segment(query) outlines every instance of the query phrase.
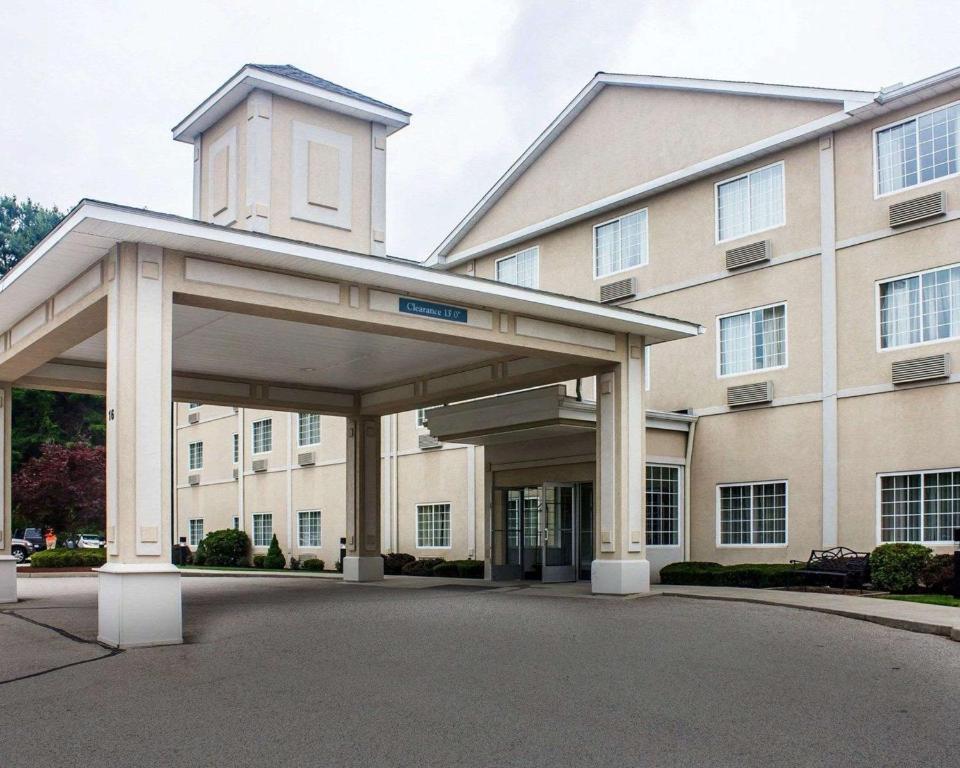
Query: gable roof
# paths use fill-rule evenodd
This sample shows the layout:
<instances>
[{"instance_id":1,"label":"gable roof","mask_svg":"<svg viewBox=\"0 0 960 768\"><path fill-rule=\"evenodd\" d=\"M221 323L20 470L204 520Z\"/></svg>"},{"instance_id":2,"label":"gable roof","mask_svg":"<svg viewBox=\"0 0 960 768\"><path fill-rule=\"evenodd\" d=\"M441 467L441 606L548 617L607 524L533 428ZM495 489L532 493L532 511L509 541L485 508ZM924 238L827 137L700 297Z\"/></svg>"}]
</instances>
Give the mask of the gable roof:
<instances>
[{"instance_id":1,"label":"gable roof","mask_svg":"<svg viewBox=\"0 0 960 768\"><path fill-rule=\"evenodd\" d=\"M242 102L252 90L259 89L294 100L385 125L389 134L409 124L410 113L393 106L314 75L288 64L246 64L172 129L173 138L178 141L190 142Z\"/></svg>"}]
</instances>

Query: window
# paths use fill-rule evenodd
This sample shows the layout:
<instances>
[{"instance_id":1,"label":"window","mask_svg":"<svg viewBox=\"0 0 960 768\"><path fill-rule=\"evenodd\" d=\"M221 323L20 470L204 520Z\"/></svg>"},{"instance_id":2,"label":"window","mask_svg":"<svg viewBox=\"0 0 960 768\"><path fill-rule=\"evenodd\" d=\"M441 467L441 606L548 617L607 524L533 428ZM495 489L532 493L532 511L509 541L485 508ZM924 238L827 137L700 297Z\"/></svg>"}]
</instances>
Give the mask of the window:
<instances>
[{"instance_id":1,"label":"window","mask_svg":"<svg viewBox=\"0 0 960 768\"><path fill-rule=\"evenodd\" d=\"M786 545L787 485L785 481L777 482L718 486L719 521L718 532L719 546L747 546Z\"/></svg>"},{"instance_id":2,"label":"window","mask_svg":"<svg viewBox=\"0 0 960 768\"><path fill-rule=\"evenodd\" d=\"M317 547L321 546L320 533L320 510L298 511L298 538L299 546L304 547Z\"/></svg>"},{"instance_id":3,"label":"window","mask_svg":"<svg viewBox=\"0 0 960 768\"><path fill-rule=\"evenodd\" d=\"M270 452L272 449L272 419L266 419L260 420L252 423L252 451L254 454Z\"/></svg>"},{"instance_id":4,"label":"window","mask_svg":"<svg viewBox=\"0 0 960 768\"><path fill-rule=\"evenodd\" d=\"M960 470L949 470L902 474L880 475L880 542L908 542L934 544L949 544L953 542L953 530L960 526Z\"/></svg>"},{"instance_id":5,"label":"window","mask_svg":"<svg viewBox=\"0 0 960 768\"><path fill-rule=\"evenodd\" d=\"M189 519L189 545L193 547L197 546L204 539L204 519Z\"/></svg>"},{"instance_id":6,"label":"window","mask_svg":"<svg viewBox=\"0 0 960 768\"><path fill-rule=\"evenodd\" d=\"M875 158L877 170L877 193L882 195L956 174L958 170L958 136L960 132L960 103L933 110L895 125L875 131Z\"/></svg>"},{"instance_id":7,"label":"window","mask_svg":"<svg viewBox=\"0 0 960 768\"><path fill-rule=\"evenodd\" d=\"M232 436L232 447L233 463L235 464L239 463L239 434L235 432Z\"/></svg>"},{"instance_id":8,"label":"window","mask_svg":"<svg viewBox=\"0 0 960 768\"><path fill-rule=\"evenodd\" d=\"M203 465L203 442L191 442L188 446L188 470L192 471L202 469Z\"/></svg>"},{"instance_id":9,"label":"window","mask_svg":"<svg viewBox=\"0 0 960 768\"><path fill-rule=\"evenodd\" d=\"M646 466L646 545L651 546L679 546L680 482L680 470L677 466L651 465Z\"/></svg>"},{"instance_id":10,"label":"window","mask_svg":"<svg viewBox=\"0 0 960 768\"><path fill-rule=\"evenodd\" d=\"M201 403L196 402L192 402L188 404L188 409L191 410L195 410L200 408L201 407Z\"/></svg>"},{"instance_id":11,"label":"window","mask_svg":"<svg viewBox=\"0 0 960 768\"><path fill-rule=\"evenodd\" d=\"M596 278L648 264L648 253L647 210L644 209L601 224L594 226L594 269Z\"/></svg>"},{"instance_id":12,"label":"window","mask_svg":"<svg viewBox=\"0 0 960 768\"><path fill-rule=\"evenodd\" d=\"M445 502L440 504L425 504L417 505L417 548L445 548L450 547L450 504Z\"/></svg>"},{"instance_id":13,"label":"window","mask_svg":"<svg viewBox=\"0 0 960 768\"><path fill-rule=\"evenodd\" d=\"M881 349L886 349L960 337L960 265L931 270L879 283L879 328Z\"/></svg>"},{"instance_id":14,"label":"window","mask_svg":"<svg viewBox=\"0 0 960 768\"><path fill-rule=\"evenodd\" d=\"M717 242L724 242L783 225L785 221L784 200L784 165L780 162L750 172L741 176L721 182L716 185L716 200Z\"/></svg>"},{"instance_id":15,"label":"window","mask_svg":"<svg viewBox=\"0 0 960 768\"><path fill-rule=\"evenodd\" d=\"M528 288L538 288L539 248L535 246L498 260L496 264L496 277L498 281Z\"/></svg>"},{"instance_id":16,"label":"window","mask_svg":"<svg viewBox=\"0 0 960 768\"><path fill-rule=\"evenodd\" d=\"M719 376L727 376L787 366L786 319L786 304L780 304L757 308L718 318L719 336Z\"/></svg>"},{"instance_id":17,"label":"window","mask_svg":"<svg viewBox=\"0 0 960 768\"><path fill-rule=\"evenodd\" d=\"M240 520L239 516L233 516L232 519L232 528L235 530L239 530L240 526Z\"/></svg>"},{"instance_id":18,"label":"window","mask_svg":"<svg viewBox=\"0 0 960 768\"><path fill-rule=\"evenodd\" d=\"M299 413L298 418L298 446L302 447L316 445L320 443L320 423L321 419L320 414L314 413Z\"/></svg>"},{"instance_id":19,"label":"window","mask_svg":"<svg viewBox=\"0 0 960 768\"><path fill-rule=\"evenodd\" d=\"M416 426L419 428L426 428L428 419L427 415L428 411L441 406L435 406L433 407L416 409Z\"/></svg>"},{"instance_id":20,"label":"window","mask_svg":"<svg viewBox=\"0 0 960 768\"><path fill-rule=\"evenodd\" d=\"M253 516L253 546L258 547L267 547L270 545L273 533L271 513L255 513Z\"/></svg>"}]
</instances>

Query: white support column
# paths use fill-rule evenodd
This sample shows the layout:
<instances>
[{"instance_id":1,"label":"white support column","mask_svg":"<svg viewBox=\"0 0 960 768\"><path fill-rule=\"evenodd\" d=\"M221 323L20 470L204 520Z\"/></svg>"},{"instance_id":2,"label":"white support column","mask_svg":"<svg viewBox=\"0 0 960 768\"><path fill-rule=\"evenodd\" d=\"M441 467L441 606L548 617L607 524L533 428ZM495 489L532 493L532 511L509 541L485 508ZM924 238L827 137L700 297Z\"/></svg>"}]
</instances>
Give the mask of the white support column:
<instances>
[{"instance_id":1,"label":"white support column","mask_svg":"<svg viewBox=\"0 0 960 768\"><path fill-rule=\"evenodd\" d=\"M591 567L592 592L602 594L629 594L649 591L649 564L645 557L644 483L645 441L643 390L643 338L629 336L625 361L614 369L598 376L597 451L595 492L599 534L596 558Z\"/></svg>"},{"instance_id":2,"label":"white support column","mask_svg":"<svg viewBox=\"0 0 960 768\"><path fill-rule=\"evenodd\" d=\"M343 577L345 581L375 581L383 578L383 560L381 556L380 517L380 482L381 422L379 416L358 416L346 418L346 554L343 565Z\"/></svg>"},{"instance_id":3,"label":"white support column","mask_svg":"<svg viewBox=\"0 0 960 768\"><path fill-rule=\"evenodd\" d=\"M834 172L833 134L820 138L820 203L821 257L822 409L822 548L832 548L838 545L839 436L838 417L838 361L836 245L835 186Z\"/></svg>"},{"instance_id":4,"label":"white support column","mask_svg":"<svg viewBox=\"0 0 960 768\"><path fill-rule=\"evenodd\" d=\"M0 387L0 447L2 451L0 458L0 603L17 602L16 562L11 553L12 522L11 509L11 443L12 389L10 383L2 383Z\"/></svg>"},{"instance_id":5,"label":"white support column","mask_svg":"<svg viewBox=\"0 0 960 768\"><path fill-rule=\"evenodd\" d=\"M99 570L98 640L119 647L182 643L180 573L171 563L170 447L171 443L171 343L172 296L165 288L163 250L155 246L123 244L107 275L111 282L108 298L107 353L107 564Z\"/></svg>"}]
</instances>

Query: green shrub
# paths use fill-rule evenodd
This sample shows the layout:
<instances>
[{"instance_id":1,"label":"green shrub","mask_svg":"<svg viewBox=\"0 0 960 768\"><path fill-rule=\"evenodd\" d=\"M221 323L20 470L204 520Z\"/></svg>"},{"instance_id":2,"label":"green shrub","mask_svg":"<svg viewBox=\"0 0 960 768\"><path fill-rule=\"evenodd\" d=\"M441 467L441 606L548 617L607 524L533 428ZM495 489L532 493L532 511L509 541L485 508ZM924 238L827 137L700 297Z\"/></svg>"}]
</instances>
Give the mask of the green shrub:
<instances>
[{"instance_id":1,"label":"green shrub","mask_svg":"<svg viewBox=\"0 0 960 768\"><path fill-rule=\"evenodd\" d=\"M391 553L381 555L384 561L384 574L389 575L398 575L402 573L402 568L406 565L415 561L415 557L406 553Z\"/></svg>"},{"instance_id":2,"label":"green shrub","mask_svg":"<svg viewBox=\"0 0 960 768\"><path fill-rule=\"evenodd\" d=\"M869 556L871 580L876 587L894 592L905 592L916 591L919 586L920 575L928 564L933 553L930 549L920 544L892 543L878 546Z\"/></svg>"},{"instance_id":3,"label":"green shrub","mask_svg":"<svg viewBox=\"0 0 960 768\"><path fill-rule=\"evenodd\" d=\"M257 554L259 555L254 555L252 559L253 567L261 569L265 568L266 556L262 554Z\"/></svg>"},{"instance_id":4,"label":"green shrub","mask_svg":"<svg viewBox=\"0 0 960 768\"><path fill-rule=\"evenodd\" d=\"M952 554L933 555L919 575L919 584L923 591L940 594L951 594L954 575L954 560Z\"/></svg>"},{"instance_id":5,"label":"green shrub","mask_svg":"<svg viewBox=\"0 0 960 768\"><path fill-rule=\"evenodd\" d=\"M440 577L457 577L459 572L455 561L447 561L443 560L432 567L432 575Z\"/></svg>"},{"instance_id":6,"label":"green shrub","mask_svg":"<svg viewBox=\"0 0 960 768\"><path fill-rule=\"evenodd\" d=\"M433 575L443 577L476 578L483 578L484 572L484 565L483 561L471 560L462 560L446 561L444 560L435 565L432 570Z\"/></svg>"},{"instance_id":7,"label":"green shrub","mask_svg":"<svg viewBox=\"0 0 960 768\"><path fill-rule=\"evenodd\" d=\"M434 575L434 567L443 562L443 558L424 558L407 564L402 567L401 572L403 575L414 576L430 576Z\"/></svg>"},{"instance_id":8,"label":"green shrub","mask_svg":"<svg viewBox=\"0 0 960 768\"><path fill-rule=\"evenodd\" d=\"M323 560L316 558L309 558L301 562L300 566L303 570L310 571L324 571L325 564Z\"/></svg>"},{"instance_id":9,"label":"green shrub","mask_svg":"<svg viewBox=\"0 0 960 768\"><path fill-rule=\"evenodd\" d=\"M276 534L274 534L265 557L264 567L270 569L283 569L286 564L286 560L280 548Z\"/></svg>"},{"instance_id":10,"label":"green shrub","mask_svg":"<svg viewBox=\"0 0 960 768\"><path fill-rule=\"evenodd\" d=\"M245 566L249 563L250 549L250 539L245 532L233 529L224 529L209 533L198 545L194 557L194 564L212 566Z\"/></svg>"},{"instance_id":11,"label":"green shrub","mask_svg":"<svg viewBox=\"0 0 960 768\"><path fill-rule=\"evenodd\" d=\"M106 564L106 549L65 549L58 548L34 553L30 558L31 566L37 568L98 567Z\"/></svg>"},{"instance_id":12,"label":"green shrub","mask_svg":"<svg viewBox=\"0 0 960 768\"><path fill-rule=\"evenodd\" d=\"M726 566L710 562L682 562L668 565L661 569L660 576L663 584L763 588L772 588L793 586L799 583L800 578L796 571L803 566L795 564L741 564Z\"/></svg>"}]
</instances>

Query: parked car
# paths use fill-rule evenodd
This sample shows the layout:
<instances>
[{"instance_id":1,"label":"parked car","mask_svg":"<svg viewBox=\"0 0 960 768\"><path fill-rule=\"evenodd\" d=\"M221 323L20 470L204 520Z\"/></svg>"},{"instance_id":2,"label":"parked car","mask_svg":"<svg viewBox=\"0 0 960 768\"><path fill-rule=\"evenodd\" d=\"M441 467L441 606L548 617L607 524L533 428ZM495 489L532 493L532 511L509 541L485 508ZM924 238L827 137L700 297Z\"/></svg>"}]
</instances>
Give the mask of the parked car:
<instances>
[{"instance_id":1,"label":"parked car","mask_svg":"<svg viewBox=\"0 0 960 768\"><path fill-rule=\"evenodd\" d=\"M105 546L105 541L102 536L91 534L79 534L76 538L76 548L81 549L97 549Z\"/></svg>"},{"instance_id":2,"label":"parked car","mask_svg":"<svg viewBox=\"0 0 960 768\"><path fill-rule=\"evenodd\" d=\"M25 562L36 550L33 544L28 540L22 538L14 537L11 540L11 553L17 563Z\"/></svg>"},{"instance_id":3,"label":"parked car","mask_svg":"<svg viewBox=\"0 0 960 768\"><path fill-rule=\"evenodd\" d=\"M13 531L13 538L17 538L25 540L33 546L33 551L40 551L46 548L43 528L30 527Z\"/></svg>"}]
</instances>

